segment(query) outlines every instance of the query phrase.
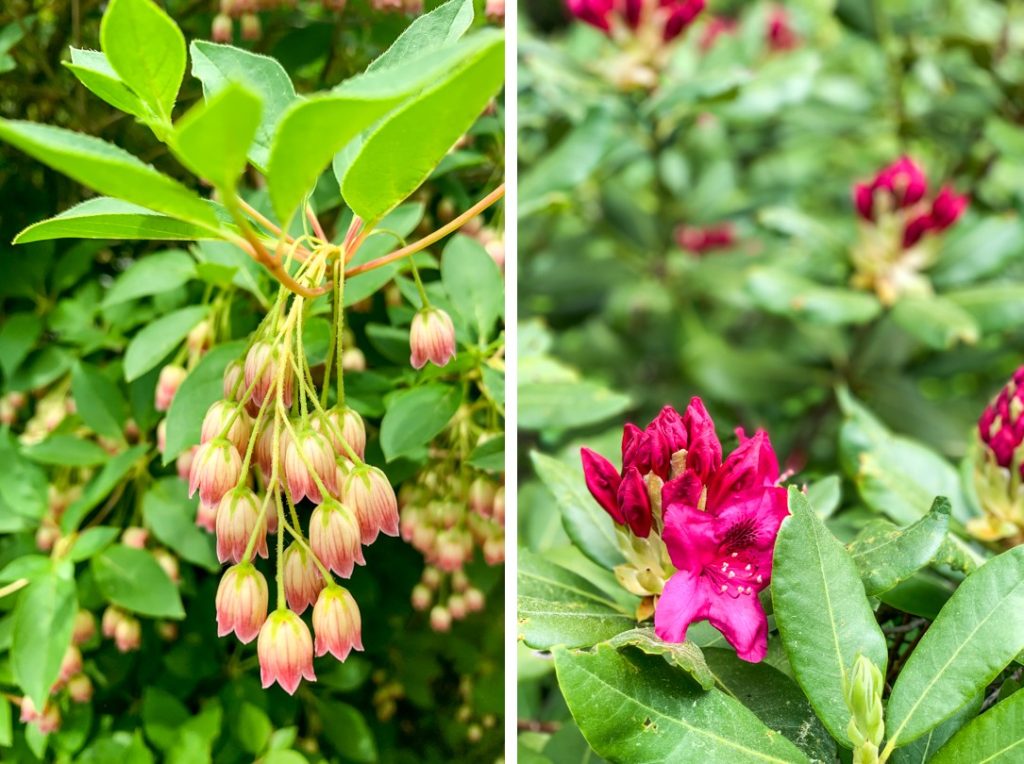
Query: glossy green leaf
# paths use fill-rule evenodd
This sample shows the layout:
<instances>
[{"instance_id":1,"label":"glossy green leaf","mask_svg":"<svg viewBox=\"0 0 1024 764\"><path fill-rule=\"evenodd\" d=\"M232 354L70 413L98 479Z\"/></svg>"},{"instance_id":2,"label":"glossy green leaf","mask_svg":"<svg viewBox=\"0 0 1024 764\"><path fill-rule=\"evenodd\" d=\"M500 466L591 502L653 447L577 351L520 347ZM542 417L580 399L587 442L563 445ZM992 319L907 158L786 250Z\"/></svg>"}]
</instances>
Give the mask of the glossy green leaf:
<instances>
[{"instance_id":1,"label":"glossy green leaf","mask_svg":"<svg viewBox=\"0 0 1024 764\"><path fill-rule=\"evenodd\" d=\"M87 50L70 47L71 62L64 62L65 66L70 69L84 86L107 103L124 112L143 119L151 116L150 110L124 82L111 66L105 54L99 51Z\"/></svg>"},{"instance_id":2,"label":"glossy green leaf","mask_svg":"<svg viewBox=\"0 0 1024 764\"><path fill-rule=\"evenodd\" d=\"M208 409L215 401L223 398L223 378L224 370L230 362L239 358L246 349L246 342L240 341L220 345L207 352L182 383L175 395L167 415L166 439L163 460L164 464L169 464L185 449L199 444L202 420Z\"/></svg>"},{"instance_id":3,"label":"glossy green leaf","mask_svg":"<svg viewBox=\"0 0 1024 764\"><path fill-rule=\"evenodd\" d=\"M948 500L943 497L937 497L927 515L909 527L901 529L884 519L869 524L849 547L850 554L856 564L868 595L877 595L894 587L930 563L940 548L948 532L950 506Z\"/></svg>"},{"instance_id":4,"label":"glossy green leaf","mask_svg":"<svg viewBox=\"0 0 1024 764\"><path fill-rule=\"evenodd\" d=\"M558 644L573 647L589 646L610 638L624 631L635 628L637 620L609 596L583 577L521 548L519 555L517 570L518 590L518 627L520 637L528 646L547 650Z\"/></svg>"},{"instance_id":5,"label":"glossy green leaf","mask_svg":"<svg viewBox=\"0 0 1024 764\"><path fill-rule=\"evenodd\" d=\"M856 567L845 547L825 528L802 493L791 487L789 495L790 516L784 520L775 545L771 589L776 622L795 677L820 718L834 738L847 745L846 729L850 716L843 695L844 678L860 654L869 657L884 673L887 662L886 641L871 609Z\"/></svg>"},{"instance_id":6,"label":"glossy green leaf","mask_svg":"<svg viewBox=\"0 0 1024 764\"><path fill-rule=\"evenodd\" d=\"M116 544L91 559L91 565L96 584L100 592L109 602L129 611L148 617L181 619L185 616L178 589L149 551Z\"/></svg>"},{"instance_id":7,"label":"glossy green leaf","mask_svg":"<svg viewBox=\"0 0 1024 764\"><path fill-rule=\"evenodd\" d=\"M942 297L931 295L924 297L905 297L896 304L892 312L892 318L898 325L930 347L939 350L948 349L959 343L970 344L976 343L980 336L980 329L971 315L952 301Z\"/></svg>"},{"instance_id":8,"label":"glossy green leaf","mask_svg":"<svg viewBox=\"0 0 1024 764\"><path fill-rule=\"evenodd\" d=\"M670 664L686 672L705 690L711 689L715 684L715 677L705 661L701 648L691 642L675 644L662 641L655 633L653 627L644 627L622 632L604 643L617 649L633 647L649 655L660 655Z\"/></svg>"},{"instance_id":9,"label":"glossy green leaf","mask_svg":"<svg viewBox=\"0 0 1024 764\"><path fill-rule=\"evenodd\" d=\"M461 315L465 323L473 329L476 338L481 345L488 340L496 322L502 315L504 307L504 283L500 270L481 244L468 236L459 235L452 238L446 246L441 259L441 275L445 290L452 304Z\"/></svg>"},{"instance_id":10,"label":"glossy green leaf","mask_svg":"<svg viewBox=\"0 0 1024 764\"><path fill-rule=\"evenodd\" d=\"M1024 756L1024 692L1018 691L1006 699L1000 702L967 724L943 746L931 761L935 764L1010 764L1021 761Z\"/></svg>"},{"instance_id":11,"label":"glossy green leaf","mask_svg":"<svg viewBox=\"0 0 1024 764\"><path fill-rule=\"evenodd\" d=\"M96 367L84 362L78 362L72 371L71 382L71 391L75 404L76 411L90 428L100 435L119 440L122 436L127 415L127 403L118 386Z\"/></svg>"},{"instance_id":12,"label":"glossy green leaf","mask_svg":"<svg viewBox=\"0 0 1024 764\"><path fill-rule=\"evenodd\" d=\"M365 220L377 220L409 196L426 179L459 137L467 131L501 87L504 73L504 49L502 35L482 32L466 40L475 42L477 49L449 71L438 83L391 114L367 136L342 181L342 195L353 211Z\"/></svg>"},{"instance_id":13,"label":"glossy green leaf","mask_svg":"<svg viewBox=\"0 0 1024 764\"><path fill-rule=\"evenodd\" d=\"M208 313L208 305L195 305L177 310L154 321L141 329L130 341L125 352L124 363L125 378L129 382L138 378L153 368L167 356L185 339L188 334Z\"/></svg>"},{"instance_id":14,"label":"glossy green leaf","mask_svg":"<svg viewBox=\"0 0 1024 764\"><path fill-rule=\"evenodd\" d=\"M20 597L14 619L10 658L14 678L25 693L29 695L37 708L43 708L51 688L58 676L61 662L70 643L74 618L78 609L75 581L52 573L32 581Z\"/></svg>"},{"instance_id":15,"label":"glossy green leaf","mask_svg":"<svg viewBox=\"0 0 1024 764\"><path fill-rule=\"evenodd\" d=\"M165 291L178 288L196 276L195 262L185 251L173 249L146 255L132 264L128 269L115 280L103 300L103 307L107 307L128 301L158 294Z\"/></svg>"},{"instance_id":16,"label":"glossy green leaf","mask_svg":"<svg viewBox=\"0 0 1024 764\"><path fill-rule=\"evenodd\" d=\"M587 380L583 381L520 384L518 392L519 415L519 427L530 430L563 429L586 426L607 420L626 411L633 402L629 396L615 392L595 382Z\"/></svg>"},{"instance_id":17,"label":"glossy green leaf","mask_svg":"<svg viewBox=\"0 0 1024 764\"><path fill-rule=\"evenodd\" d=\"M319 705L324 718L331 719L331 724L324 728L324 736L338 752L343 754L346 759L363 764L372 764L378 761L377 745L372 732L363 715L357 708L346 703L335 701L322 701Z\"/></svg>"},{"instance_id":18,"label":"glossy green leaf","mask_svg":"<svg viewBox=\"0 0 1024 764\"><path fill-rule=\"evenodd\" d=\"M66 533L75 530L88 513L102 502L116 487L147 451L149 447L144 444L140 444L111 458L100 471L86 486L81 497L72 503L60 519L60 528Z\"/></svg>"},{"instance_id":19,"label":"glossy green leaf","mask_svg":"<svg viewBox=\"0 0 1024 764\"><path fill-rule=\"evenodd\" d=\"M588 742L597 753L610 761L624 762L655 761L705 761L709 762L795 764L808 761L807 757L780 733L769 729L750 711L730 696L717 690L705 691L660 658L632 652L619 652L610 647L599 646L590 652L576 652L562 648L555 650L555 665L560 688L575 719Z\"/></svg>"},{"instance_id":20,"label":"glossy green leaf","mask_svg":"<svg viewBox=\"0 0 1024 764\"><path fill-rule=\"evenodd\" d=\"M616 542L614 524L611 518L588 492L581 467L571 468L561 461L534 450L530 455L533 466L541 480L554 498L562 519L562 524L573 543L587 556L600 566L610 569L624 562L623 556Z\"/></svg>"},{"instance_id":21,"label":"glossy green leaf","mask_svg":"<svg viewBox=\"0 0 1024 764\"><path fill-rule=\"evenodd\" d=\"M95 526L87 529L77 536L69 554L69 559L75 562L79 562L90 558L110 545L123 532L120 528L108 526Z\"/></svg>"},{"instance_id":22,"label":"glossy green leaf","mask_svg":"<svg viewBox=\"0 0 1024 764\"><path fill-rule=\"evenodd\" d=\"M56 127L21 121L0 120L0 138L52 168L97 191L214 230L218 228L217 218L209 204L177 181L159 172L122 149L91 136Z\"/></svg>"},{"instance_id":23,"label":"glossy green leaf","mask_svg":"<svg viewBox=\"0 0 1024 764\"><path fill-rule=\"evenodd\" d=\"M173 20L152 0L111 0L103 16L100 32L102 48L111 66L125 84L160 117L169 121L184 75L186 64L186 48L184 36Z\"/></svg>"},{"instance_id":24,"label":"glossy green leaf","mask_svg":"<svg viewBox=\"0 0 1024 764\"><path fill-rule=\"evenodd\" d=\"M189 498L186 483L176 477L167 477L157 481L150 486L143 499L142 507L146 525L152 532L155 538L184 560L214 572L221 569L215 551L214 537L194 524L198 501Z\"/></svg>"},{"instance_id":25,"label":"glossy green leaf","mask_svg":"<svg viewBox=\"0 0 1024 764\"><path fill-rule=\"evenodd\" d=\"M260 96L263 104L262 115L252 143L249 149L249 158L260 170L267 167L274 131L284 112L296 98L294 87L285 69L274 59L235 47L201 40L191 42L192 74L202 82L204 94L209 99L234 83L239 83Z\"/></svg>"},{"instance_id":26,"label":"glossy green leaf","mask_svg":"<svg viewBox=\"0 0 1024 764\"><path fill-rule=\"evenodd\" d=\"M11 377L26 358L42 334L43 330L43 323L34 313L25 312L9 314L0 330L0 368L6 376Z\"/></svg>"},{"instance_id":27,"label":"glossy green leaf","mask_svg":"<svg viewBox=\"0 0 1024 764\"><path fill-rule=\"evenodd\" d=\"M457 410L462 401L462 391L457 387L436 383L432 383L401 392L388 401L387 410L381 422L380 443L386 459L390 461L425 445L445 427Z\"/></svg>"},{"instance_id":28,"label":"glossy green leaf","mask_svg":"<svg viewBox=\"0 0 1024 764\"><path fill-rule=\"evenodd\" d=\"M208 98L204 103L198 104L176 123L171 140L178 156L193 173L221 189L232 189L246 167L249 150L259 126L263 107L259 95L238 84L230 84Z\"/></svg>"},{"instance_id":29,"label":"glossy green leaf","mask_svg":"<svg viewBox=\"0 0 1024 764\"><path fill-rule=\"evenodd\" d=\"M69 435L56 434L50 436L41 442L24 447L22 451L25 456L35 462L48 465L62 465L82 467L89 467L102 464L108 460L108 453L95 442Z\"/></svg>"},{"instance_id":30,"label":"glossy green leaf","mask_svg":"<svg viewBox=\"0 0 1024 764\"><path fill-rule=\"evenodd\" d=\"M894 750L890 760L891 764L929 764L943 745L969 721L975 717L981 707L984 697L979 694L974 700L944 722L909 744Z\"/></svg>"},{"instance_id":31,"label":"glossy green leaf","mask_svg":"<svg viewBox=\"0 0 1024 764\"><path fill-rule=\"evenodd\" d=\"M131 203L108 197L98 197L81 203L53 217L29 226L19 233L12 243L19 244L56 239L166 240L186 241L218 238L211 229L173 218Z\"/></svg>"},{"instance_id":32,"label":"glossy green leaf","mask_svg":"<svg viewBox=\"0 0 1024 764\"><path fill-rule=\"evenodd\" d=\"M830 475L807 486L807 498L813 508L820 518L825 519L832 516L841 503L842 494L841 479L839 475Z\"/></svg>"},{"instance_id":33,"label":"glossy green leaf","mask_svg":"<svg viewBox=\"0 0 1024 764\"><path fill-rule=\"evenodd\" d=\"M844 288L824 286L782 268L757 267L751 270L747 280L747 289L759 307L769 312L787 317L792 320L829 325L862 324L871 320L881 312L881 303L872 295Z\"/></svg>"},{"instance_id":34,"label":"glossy green leaf","mask_svg":"<svg viewBox=\"0 0 1024 764\"><path fill-rule=\"evenodd\" d=\"M895 683L886 710L887 737L898 745L909 743L934 728L961 708L990 683L1024 648L1024 547L1016 547L990 560L961 583L910 656Z\"/></svg>"}]
</instances>

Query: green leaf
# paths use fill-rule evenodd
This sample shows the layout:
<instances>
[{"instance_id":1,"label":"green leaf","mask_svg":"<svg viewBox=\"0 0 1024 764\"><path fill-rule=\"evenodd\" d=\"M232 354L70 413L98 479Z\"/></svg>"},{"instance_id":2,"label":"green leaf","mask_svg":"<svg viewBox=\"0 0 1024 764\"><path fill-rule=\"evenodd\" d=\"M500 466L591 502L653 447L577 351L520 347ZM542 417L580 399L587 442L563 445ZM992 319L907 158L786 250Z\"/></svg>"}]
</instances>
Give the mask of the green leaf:
<instances>
[{"instance_id":1,"label":"green leaf","mask_svg":"<svg viewBox=\"0 0 1024 764\"><path fill-rule=\"evenodd\" d=\"M405 62L418 58L456 42L471 27L474 17L473 0L449 0L428 13L417 17L403 32L388 49L369 65L367 72L392 68Z\"/></svg>"},{"instance_id":2,"label":"green leaf","mask_svg":"<svg viewBox=\"0 0 1024 764\"><path fill-rule=\"evenodd\" d=\"M176 477L168 477L157 481L150 486L143 499L143 515L146 525L152 532L154 537L173 551L184 560L213 572L221 568L215 552L214 537L195 525L197 502L188 498L186 483Z\"/></svg>"},{"instance_id":3,"label":"green leaf","mask_svg":"<svg viewBox=\"0 0 1024 764\"><path fill-rule=\"evenodd\" d=\"M186 49L184 36L171 18L151 0L111 0L103 16L100 33L102 48L111 66L129 88L133 91L164 121L169 121L184 75L186 63Z\"/></svg>"},{"instance_id":4,"label":"green leaf","mask_svg":"<svg viewBox=\"0 0 1024 764\"><path fill-rule=\"evenodd\" d=\"M809 323L829 325L864 324L881 313L881 305L873 295L844 288L823 286L782 268L756 267L749 272L746 286L756 305L769 312L787 317L794 321L805 321Z\"/></svg>"},{"instance_id":5,"label":"green leaf","mask_svg":"<svg viewBox=\"0 0 1024 764\"><path fill-rule=\"evenodd\" d=\"M239 83L260 96L263 103L262 116L249 152L249 157L253 164L262 170L267 167L274 131L283 114L296 98L294 87L285 69L275 59L230 46L198 40L191 42L192 74L202 82L205 97L209 99L234 83Z\"/></svg>"},{"instance_id":6,"label":"green leaf","mask_svg":"<svg viewBox=\"0 0 1024 764\"><path fill-rule=\"evenodd\" d=\"M910 656L895 683L886 710L886 731L891 745L902 745L911 742L946 720L987 686L1024 648L1024 547L1016 547L990 560L962 582L941 611Z\"/></svg>"},{"instance_id":7,"label":"green leaf","mask_svg":"<svg viewBox=\"0 0 1024 764\"><path fill-rule=\"evenodd\" d=\"M386 458L389 462L426 444L444 428L461 405L462 395L460 388L438 383L432 383L401 392L388 401L387 408L381 423L380 444Z\"/></svg>"},{"instance_id":8,"label":"green leaf","mask_svg":"<svg viewBox=\"0 0 1024 764\"><path fill-rule=\"evenodd\" d=\"M397 236L403 239L413 232L422 220L425 208L422 203L414 202L401 205L384 218L378 226L378 231L392 232L394 236L389 236L383 233L371 235L357 251L350 264L353 266L362 264L386 254L401 243L393 237ZM397 274L408 268L408 257L357 275L345 281L344 288L344 304L349 307L371 296L386 284L393 280ZM419 253L415 257L419 268L435 266L433 258L425 253Z\"/></svg>"},{"instance_id":9,"label":"green leaf","mask_svg":"<svg viewBox=\"0 0 1024 764\"><path fill-rule=\"evenodd\" d=\"M531 430L566 429L591 425L607 420L624 412L632 405L632 399L627 395L614 392L600 384L589 381L525 383L518 387L518 412L520 428Z\"/></svg>"},{"instance_id":10,"label":"green leaf","mask_svg":"<svg viewBox=\"0 0 1024 764\"><path fill-rule=\"evenodd\" d=\"M210 229L160 214L131 203L108 197L98 197L81 203L53 217L29 226L19 233L12 243L21 244L56 239L74 238L81 239L161 240L179 240L186 241L217 238Z\"/></svg>"},{"instance_id":11,"label":"green leaf","mask_svg":"<svg viewBox=\"0 0 1024 764\"><path fill-rule=\"evenodd\" d=\"M573 543L588 557L600 566L610 569L624 562L623 556L616 542L614 524L611 518L592 497L586 487L581 467L571 468L563 462L537 451L532 451L530 455L534 468L543 483L554 498L562 517L562 524Z\"/></svg>"},{"instance_id":12,"label":"green leaf","mask_svg":"<svg viewBox=\"0 0 1024 764\"><path fill-rule=\"evenodd\" d=\"M781 734L769 729L738 701L718 690L703 691L684 674L656 657L633 653L620 653L608 646L599 646L590 652L576 652L561 648L555 650L555 664L559 685L572 714L591 747L609 761L629 762L650 761L710 762L795 764L808 761L807 757Z\"/></svg>"},{"instance_id":13,"label":"green leaf","mask_svg":"<svg viewBox=\"0 0 1024 764\"><path fill-rule=\"evenodd\" d=\"M71 389L76 411L90 428L100 435L119 440L123 437L123 431L128 409L127 403L118 386L94 366L78 361L73 369L71 379Z\"/></svg>"},{"instance_id":14,"label":"green leaf","mask_svg":"<svg viewBox=\"0 0 1024 764\"><path fill-rule=\"evenodd\" d=\"M505 461L504 438L496 437L477 445L472 452L467 463L481 470L492 472L503 472L505 468Z\"/></svg>"},{"instance_id":15,"label":"green leaf","mask_svg":"<svg viewBox=\"0 0 1024 764\"><path fill-rule=\"evenodd\" d=\"M669 664L686 672L705 690L711 689L715 684L715 678L705 661L701 648L690 642L676 644L663 642L655 633L653 627L643 627L623 632L603 643L615 648L634 647L649 655L661 655Z\"/></svg>"},{"instance_id":16,"label":"green leaf","mask_svg":"<svg viewBox=\"0 0 1024 764\"><path fill-rule=\"evenodd\" d=\"M968 722L976 716L982 705L984 698L980 693L976 698L947 720L913 742L894 750L890 760L894 764L930 764L936 754L948 740Z\"/></svg>"},{"instance_id":17,"label":"green leaf","mask_svg":"<svg viewBox=\"0 0 1024 764\"><path fill-rule=\"evenodd\" d=\"M149 617L182 619L185 615L177 587L148 551L116 544L90 560L92 570L98 590L109 602L130 611Z\"/></svg>"},{"instance_id":18,"label":"green leaf","mask_svg":"<svg viewBox=\"0 0 1024 764\"><path fill-rule=\"evenodd\" d=\"M116 279L105 296L102 304L105 308L132 300L154 295L180 287L196 276L195 261L185 251L173 249L146 255L132 264L127 270Z\"/></svg>"},{"instance_id":19,"label":"green leaf","mask_svg":"<svg viewBox=\"0 0 1024 764\"><path fill-rule=\"evenodd\" d=\"M70 47L71 62L64 62L65 66L70 69L85 87L109 104L122 111L142 119L148 119L151 115L149 109L124 82L111 66L105 54L99 51L85 50Z\"/></svg>"},{"instance_id":20,"label":"green leaf","mask_svg":"<svg viewBox=\"0 0 1024 764\"><path fill-rule=\"evenodd\" d=\"M378 761L377 745L372 732L363 715L358 709L346 703L335 701L321 701L319 705L323 718L332 720L330 724L325 726L323 734L333 747L347 759L364 764L372 764Z\"/></svg>"},{"instance_id":21,"label":"green leaf","mask_svg":"<svg viewBox=\"0 0 1024 764\"><path fill-rule=\"evenodd\" d=\"M253 754L257 754L264 750L273 731L271 721L265 712L254 704L244 701L238 710L237 727L237 737L246 751Z\"/></svg>"},{"instance_id":22,"label":"green leaf","mask_svg":"<svg viewBox=\"0 0 1024 764\"><path fill-rule=\"evenodd\" d=\"M500 270L481 244L468 236L459 235L452 238L445 248L441 260L441 275L445 290L453 306L461 315L465 323L473 328L479 343L483 344L491 337L491 331L503 312L504 302L504 285Z\"/></svg>"},{"instance_id":23,"label":"green leaf","mask_svg":"<svg viewBox=\"0 0 1024 764\"><path fill-rule=\"evenodd\" d=\"M238 84L230 84L207 99L205 103L198 104L176 123L171 139L178 156L193 173L222 189L232 189L246 167L249 150L260 124L262 103L258 95Z\"/></svg>"},{"instance_id":24,"label":"green leaf","mask_svg":"<svg viewBox=\"0 0 1024 764\"><path fill-rule=\"evenodd\" d=\"M143 693L141 710L142 724L146 736L155 746L165 751L172 747L180 733L180 729L189 719L191 714L181 701L166 691L156 687L147 687Z\"/></svg>"},{"instance_id":25,"label":"green leaf","mask_svg":"<svg viewBox=\"0 0 1024 764\"><path fill-rule=\"evenodd\" d=\"M120 528L105 526L95 526L84 531L78 535L68 556L73 562L79 562L90 558L111 544L122 533Z\"/></svg>"},{"instance_id":26,"label":"green leaf","mask_svg":"<svg viewBox=\"0 0 1024 764\"><path fill-rule=\"evenodd\" d=\"M217 346L206 353L197 365L183 381L175 395L167 415L166 438L163 460L165 465L173 461L185 449L199 444L202 420L211 405L223 397L223 374L228 364L240 357L247 347L243 340Z\"/></svg>"},{"instance_id":27,"label":"green leaf","mask_svg":"<svg viewBox=\"0 0 1024 764\"><path fill-rule=\"evenodd\" d=\"M839 507L842 496L841 479L839 475L829 475L807 486L807 497L810 504L821 519L828 519Z\"/></svg>"},{"instance_id":28,"label":"green leaf","mask_svg":"<svg viewBox=\"0 0 1024 764\"><path fill-rule=\"evenodd\" d=\"M25 312L9 315L0 330L0 368L7 377L13 375L42 335L43 327L42 321L35 314Z\"/></svg>"},{"instance_id":29,"label":"green leaf","mask_svg":"<svg viewBox=\"0 0 1024 764\"><path fill-rule=\"evenodd\" d=\"M78 607L75 584L73 580L61 577L54 572L30 583L19 600L14 619L10 658L11 667L15 680L25 693L31 697L36 707L42 709L58 676L61 662L70 643L74 620Z\"/></svg>"},{"instance_id":30,"label":"green leaf","mask_svg":"<svg viewBox=\"0 0 1024 764\"><path fill-rule=\"evenodd\" d=\"M873 596L891 589L930 563L940 548L948 532L950 508L948 500L943 497L937 497L927 515L909 527L901 529L886 520L877 520L867 525L848 549L860 573L867 594Z\"/></svg>"},{"instance_id":31,"label":"green leaf","mask_svg":"<svg viewBox=\"0 0 1024 764\"><path fill-rule=\"evenodd\" d=\"M0 138L52 168L97 191L216 231L219 227L212 206L177 181L159 172L122 149L91 136L56 127L22 121L0 120Z\"/></svg>"},{"instance_id":32,"label":"green leaf","mask_svg":"<svg viewBox=\"0 0 1024 764\"><path fill-rule=\"evenodd\" d=\"M85 516L109 495L142 456L146 454L149 447L145 444L140 444L111 458L96 477L89 482L80 498L71 504L60 519L60 526L63 532L68 533L76 529Z\"/></svg>"},{"instance_id":33,"label":"green leaf","mask_svg":"<svg viewBox=\"0 0 1024 764\"><path fill-rule=\"evenodd\" d=\"M422 184L460 136L468 130L501 87L504 73L504 48L501 33L480 32L465 41L477 43L477 49L449 70L436 84L391 114L367 136L347 171L341 184L343 197L356 214L369 221L375 221L406 198Z\"/></svg>"},{"instance_id":34,"label":"green leaf","mask_svg":"<svg viewBox=\"0 0 1024 764\"><path fill-rule=\"evenodd\" d=\"M130 382L138 378L156 366L182 342L188 334L210 311L207 305L195 305L177 310L150 323L141 329L132 339L127 346L124 359L125 379Z\"/></svg>"},{"instance_id":35,"label":"green leaf","mask_svg":"<svg viewBox=\"0 0 1024 764\"><path fill-rule=\"evenodd\" d=\"M1020 761L1024 753L1024 691L1017 691L1007 699L1000 702L968 723L947 742L931 760L931 764L986 764L990 762L1001 762L1008 764Z\"/></svg>"},{"instance_id":36,"label":"green leaf","mask_svg":"<svg viewBox=\"0 0 1024 764\"><path fill-rule=\"evenodd\" d=\"M859 654L869 658L884 673L887 662L886 640L874 617L856 567L844 546L825 528L803 494L791 487L789 494L790 517L784 520L775 544L771 590L776 622L795 677L820 718L834 738L848 746L847 727L850 717L842 691L845 678Z\"/></svg>"},{"instance_id":37,"label":"green leaf","mask_svg":"<svg viewBox=\"0 0 1024 764\"><path fill-rule=\"evenodd\" d=\"M940 296L931 295L924 297L904 297L894 307L891 314L895 323L930 347L939 350L946 350L961 342L968 345L976 343L980 336L980 330L972 315L952 301Z\"/></svg>"},{"instance_id":38,"label":"green leaf","mask_svg":"<svg viewBox=\"0 0 1024 764\"><path fill-rule=\"evenodd\" d=\"M556 645L575 647L589 646L636 627L636 619L604 592L579 575L525 550L520 549L517 574L518 588L518 620L520 636L528 646L546 650Z\"/></svg>"},{"instance_id":39,"label":"green leaf","mask_svg":"<svg viewBox=\"0 0 1024 764\"><path fill-rule=\"evenodd\" d=\"M23 447L22 452L28 458L39 463L49 465L63 465L81 467L89 467L98 465L107 461L108 455L106 451L96 443L69 435L52 435L45 440L39 443Z\"/></svg>"},{"instance_id":40,"label":"green leaf","mask_svg":"<svg viewBox=\"0 0 1024 764\"><path fill-rule=\"evenodd\" d=\"M943 296L970 315L974 320L982 333L998 332L1015 328L1024 322L1024 285L1009 283L995 283L982 285L947 293Z\"/></svg>"}]
</instances>

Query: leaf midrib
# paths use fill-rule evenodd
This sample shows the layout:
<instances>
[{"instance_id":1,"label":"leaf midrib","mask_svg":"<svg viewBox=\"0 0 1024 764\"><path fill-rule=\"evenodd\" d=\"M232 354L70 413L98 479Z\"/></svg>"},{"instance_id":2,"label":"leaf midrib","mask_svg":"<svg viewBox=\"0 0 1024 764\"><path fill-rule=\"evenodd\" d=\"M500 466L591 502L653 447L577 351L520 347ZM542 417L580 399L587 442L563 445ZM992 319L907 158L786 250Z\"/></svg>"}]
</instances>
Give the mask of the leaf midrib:
<instances>
[{"instance_id":1,"label":"leaf midrib","mask_svg":"<svg viewBox=\"0 0 1024 764\"><path fill-rule=\"evenodd\" d=\"M577 593L587 598L605 605L617 612L627 616L629 614L611 599L604 599L598 594L593 593L531 572L519 569L518 575L522 577L531 578L554 586L558 588ZM544 598L538 597L533 598L544 601Z\"/></svg>"}]
</instances>

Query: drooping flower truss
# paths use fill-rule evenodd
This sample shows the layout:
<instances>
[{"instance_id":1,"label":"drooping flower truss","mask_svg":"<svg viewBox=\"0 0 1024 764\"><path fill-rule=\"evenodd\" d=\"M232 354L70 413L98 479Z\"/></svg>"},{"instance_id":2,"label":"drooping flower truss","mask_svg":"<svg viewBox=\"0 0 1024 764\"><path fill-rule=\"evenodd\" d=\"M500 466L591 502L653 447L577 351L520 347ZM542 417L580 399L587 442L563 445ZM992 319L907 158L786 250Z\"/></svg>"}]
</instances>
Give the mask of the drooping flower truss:
<instances>
[{"instance_id":1,"label":"drooping flower truss","mask_svg":"<svg viewBox=\"0 0 1024 764\"><path fill-rule=\"evenodd\" d=\"M767 434L761 430L749 438L738 429L739 446L724 459L712 419L699 398L693 398L683 415L668 406L643 430L627 423L623 436L621 471L591 449L581 449L587 487L616 523L619 545L628 562L616 568L616 577L627 590L644 598L636 614L641 621L653 613L656 632L665 641L682 642L692 622L707 620L724 635L743 660L759 662L767 651L767 620L757 595L769 585L774 542L783 519L788 514L786 490L780 486L779 465Z\"/></svg>"},{"instance_id":2,"label":"drooping flower truss","mask_svg":"<svg viewBox=\"0 0 1024 764\"><path fill-rule=\"evenodd\" d=\"M935 256L934 239L957 221L968 206L968 197L959 195L949 186L943 186L933 198L928 198L928 180L922 168L909 157L902 156L877 174L870 182L858 183L853 186L854 204L862 222L859 241L851 253L855 271L853 282L855 286L875 291L883 303L892 304L903 294L929 294L932 288L922 272L933 263Z\"/></svg>"},{"instance_id":3,"label":"drooping flower truss","mask_svg":"<svg viewBox=\"0 0 1024 764\"><path fill-rule=\"evenodd\" d=\"M970 533L980 540L1008 547L1024 543L1024 367L1020 367L984 412L978 422L979 442L975 450L974 480L977 493L984 516L970 520L967 527Z\"/></svg>"}]
</instances>

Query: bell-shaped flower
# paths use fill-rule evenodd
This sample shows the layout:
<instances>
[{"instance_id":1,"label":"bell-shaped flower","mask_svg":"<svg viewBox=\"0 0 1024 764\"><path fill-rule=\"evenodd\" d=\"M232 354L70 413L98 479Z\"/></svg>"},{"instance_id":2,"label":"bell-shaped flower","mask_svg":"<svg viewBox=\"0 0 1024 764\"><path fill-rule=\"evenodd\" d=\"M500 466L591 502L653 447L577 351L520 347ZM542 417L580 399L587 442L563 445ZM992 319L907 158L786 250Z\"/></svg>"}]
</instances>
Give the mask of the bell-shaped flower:
<instances>
[{"instance_id":1,"label":"bell-shaped flower","mask_svg":"<svg viewBox=\"0 0 1024 764\"><path fill-rule=\"evenodd\" d=\"M313 667L313 642L308 628L299 616L287 609L277 609L267 618L260 631L257 646L258 659L260 664L262 686L267 689L276 681L288 694L293 694L303 678L314 682L316 678Z\"/></svg>"},{"instance_id":2,"label":"bell-shaped flower","mask_svg":"<svg viewBox=\"0 0 1024 764\"><path fill-rule=\"evenodd\" d=\"M268 585L263 575L250 563L243 563L229 568L221 579L216 596L216 618L218 626L218 636L222 637L232 632L244 643L249 643L258 635L266 619L269 599Z\"/></svg>"}]
</instances>

